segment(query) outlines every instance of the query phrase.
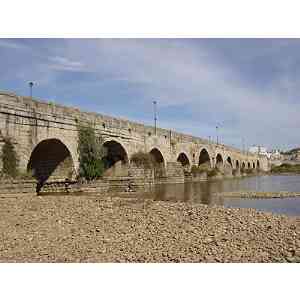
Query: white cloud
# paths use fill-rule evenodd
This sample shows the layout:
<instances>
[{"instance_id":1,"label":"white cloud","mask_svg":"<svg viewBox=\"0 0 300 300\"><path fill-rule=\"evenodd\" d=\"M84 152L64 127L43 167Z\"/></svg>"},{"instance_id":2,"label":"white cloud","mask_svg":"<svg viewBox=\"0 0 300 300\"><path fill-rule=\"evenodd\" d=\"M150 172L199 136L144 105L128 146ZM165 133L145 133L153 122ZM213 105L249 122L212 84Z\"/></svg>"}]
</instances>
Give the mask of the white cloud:
<instances>
[{"instance_id":1,"label":"white cloud","mask_svg":"<svg viewBox=\"0 0 300 300\"><path fill-rule=\"evenodd\" d=\"M106 84L114 82L117 88L127 82L133 94L138 90L139 94L135 101L144 104L148 104L154 99L158 100L160 108L165 110L178 108L174 117L174 123L170 118L160 123L194 134L200 134L204 137L215 135L215 124L219 122L222 129L223 139L229 143L240 145L241 137L245 137L248 145L255 144L265 144L269 146L297 146L299 142L298 134L300 105L298 99L300 79L290 71L294 65L294 56L285 54L286 49L294 44L285 40L271 41L269 45L261 47L254 46L249 49L240 48L239 59L242 63L248 63L253 61L254 67L257 59L268 58L275 54L278 59L276 63L281 72L279 77L273 77L269 74L271 78L265 88L254 83L236 69L226 57L217 57L217 48L213 50L205 46L204 42L199 44L188 40L159 39L155 40L123 39L96 39L70 40L61 40L59 51L51 48L51 40L49 40L50 49L48 53L44 55L40 53L39 60L33 66L49 85L58 76L56 71L83 72L93 73L95 77L100 79L93 82L83 81L73 83L66 81L60 83L67 89L71 89L73 84L82 91L87 90L95 92L95 99ZM0 40L0 45L17 49L18 45L14 42ZM191 118L187 121L180 117L181 109L190 111ZM122 110L123 99L119 99ZM28 71L23 73L28 77Z\"/></svg>"},{"instance_id":2,"label":"white cloud","mask_svg":"<svg viewBox=\"0 0 300 300\"><path fill-rule=\"evenodd\" d=\"M47 66L52 69L58 70L69 71L85 71L87 70L85 67L84 63L83 63L79 61L75 61L65 57L57 56L53 56L55 57L50 57L49 60L53 63L51 63Z\"/></svg>"},{"instance_id":3,"label":"white cloud","mask_svg":"<svg viewBox=\"0 0 300 300\"><path fill-rule=\"evenodd\" d=\"M28 50L29 48L23 44L16 42L10 41L12 40L1 40L0 38L0 47L8 48L18 50Z\"/></svg>"}]
</instances>

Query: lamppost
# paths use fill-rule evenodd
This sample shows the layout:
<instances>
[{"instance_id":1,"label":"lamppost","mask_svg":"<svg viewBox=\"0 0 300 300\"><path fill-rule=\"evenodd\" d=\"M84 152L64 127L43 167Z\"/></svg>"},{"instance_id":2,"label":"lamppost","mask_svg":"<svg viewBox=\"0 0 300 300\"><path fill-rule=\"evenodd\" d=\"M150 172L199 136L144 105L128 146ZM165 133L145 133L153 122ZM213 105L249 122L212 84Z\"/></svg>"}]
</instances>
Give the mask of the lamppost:
<instances>
[{"instance_id":1,"label":"lamppost","mask_svg":"<svg viewBox=\"0 0 300 300\"><path fill-rule=\"evenodd\" d=\"M154 124L155 134L156 136L157 127L156 129L157 125L157 101L153 101L154 115Z\"/></svg>"},{"instance_id":2,"label":"lamppost","mask_svg":"<svg viewBox=\"0 0 300 300\"><path fill-rule=\"evenodd\" d=\"M30 98L32 98L32 90L34 83L33 82L29 82L30 94Z\"/></svg>"},{"instance_id":3,"label":"lamppost","mask_svg":"<svg viewBox=\"0 0 300 300\"><path fill-rule=\"evenodd\" d=\"M217 126L216 125L216 130L217 142L217 146L219 144L218 131L219 127Z\"/></svg>"},{"instance_id":4,"label":"lamppost","mask_svg":"<svg viewBox=\"0 0 300 300\"><path fill-rule=\"evenodd\" d=\"M245 154L245 140L246 139L242 138L242 143L243 151Z\"/></svg>"}]
</instances>

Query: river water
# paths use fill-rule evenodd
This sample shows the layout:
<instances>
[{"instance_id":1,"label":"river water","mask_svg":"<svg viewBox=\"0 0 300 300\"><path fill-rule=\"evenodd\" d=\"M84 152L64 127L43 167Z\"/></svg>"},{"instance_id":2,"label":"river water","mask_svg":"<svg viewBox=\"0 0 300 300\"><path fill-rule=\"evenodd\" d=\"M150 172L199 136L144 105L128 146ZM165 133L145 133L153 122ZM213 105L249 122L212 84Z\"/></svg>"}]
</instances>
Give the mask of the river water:
<instances>
[{"instance_id":1,"label":"river water","mask_svg":"<svg viewBox=\"0 0 300 300\"><path fill-rule=\"evenodd\" d=\"M300 192L300 176L294 175L279 175L269 176L265 176L249 177L203 182L179 184L171 184L157 185L153 191L155 200L177 202L181 201L188 202L194 202L212 205L222 205L226 207L234 207L253 208L264 211L295 216L300 216L300 197L294 198L252 199L239 198L229 199L224 199L220 197L215 197L215 193L239 191L250 191L273 192L285 191L296 192Z\"/></svg>"}]
</instances>

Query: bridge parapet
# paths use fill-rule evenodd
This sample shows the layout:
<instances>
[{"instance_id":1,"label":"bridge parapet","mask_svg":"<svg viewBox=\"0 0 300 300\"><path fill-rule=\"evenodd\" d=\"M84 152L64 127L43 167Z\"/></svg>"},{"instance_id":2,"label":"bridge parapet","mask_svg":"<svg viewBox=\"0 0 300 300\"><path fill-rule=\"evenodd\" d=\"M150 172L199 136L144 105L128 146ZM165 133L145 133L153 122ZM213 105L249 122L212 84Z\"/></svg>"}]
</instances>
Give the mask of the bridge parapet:
<instances>
[{"instance_id":1,"label":"bridge parapet","mask_svg":"<svg viewBox=\"0 0 300 300\"><path fill-rule=\"evenodd\" d=\"M240 150L227 145L217 144L206 139L161 128L157 128L155 133L154 127L123 119L91 112L84 112L76 108L68 107L51 102L47 102L6 92L0 92L0 137L10 136L14 141L17 146L16 148L20 161L20 168L25 171L28 167L31 156L34 150L41 142L46 141L50 142L53 141L58 145L58 141L65 145L69 152L73 162L75 170L78 170L78 155L77 150L78 128L78 124L85 124L89 123L94 125L97 134L103 136L105 141L113 141L120 144L124 150L127 156L129 161L132 154L139 151L150 152L154 149L161 153L165 165L170 162L177 162L180 154L183 153L188 159L190 165L194 164L198 165L200 156L201 149L206 149L209 154L211 161L215 160L218 153L222 156L224 163L229 156L234 161L239 160L240 164L248 162L252 163L261 159L256 155L244 153ZM266 166L265 162L262 166Z\"/></svg>"}]
</instances>

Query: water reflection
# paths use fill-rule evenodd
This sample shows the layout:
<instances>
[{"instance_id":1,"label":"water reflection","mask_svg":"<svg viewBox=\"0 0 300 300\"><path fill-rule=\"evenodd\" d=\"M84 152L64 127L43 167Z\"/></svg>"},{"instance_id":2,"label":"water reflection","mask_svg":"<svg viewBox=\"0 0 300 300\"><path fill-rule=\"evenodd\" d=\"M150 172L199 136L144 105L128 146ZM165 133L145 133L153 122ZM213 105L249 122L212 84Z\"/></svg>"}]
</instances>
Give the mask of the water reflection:
<instances>
[{"instance_id":1,"label":"water reflection","mask_svg":"<svg viewBox=\"0 0 300 300\"><path fill-rule=\"evenodd\" d=\"M266 199L224 199L216 195L216 193L246 190L259 191L283 191L300 192L300 176L256 176L258 177L236 178L237 179L220 180L205 182L178 184L171 184L157 185L154 190L153 193L154 200L160 201L183 202L188 202L201 203L209 205L221 205L233 207L250 207L263 210L293 215L300 215L300 198Z\"/></svg>"}]
</instances>

